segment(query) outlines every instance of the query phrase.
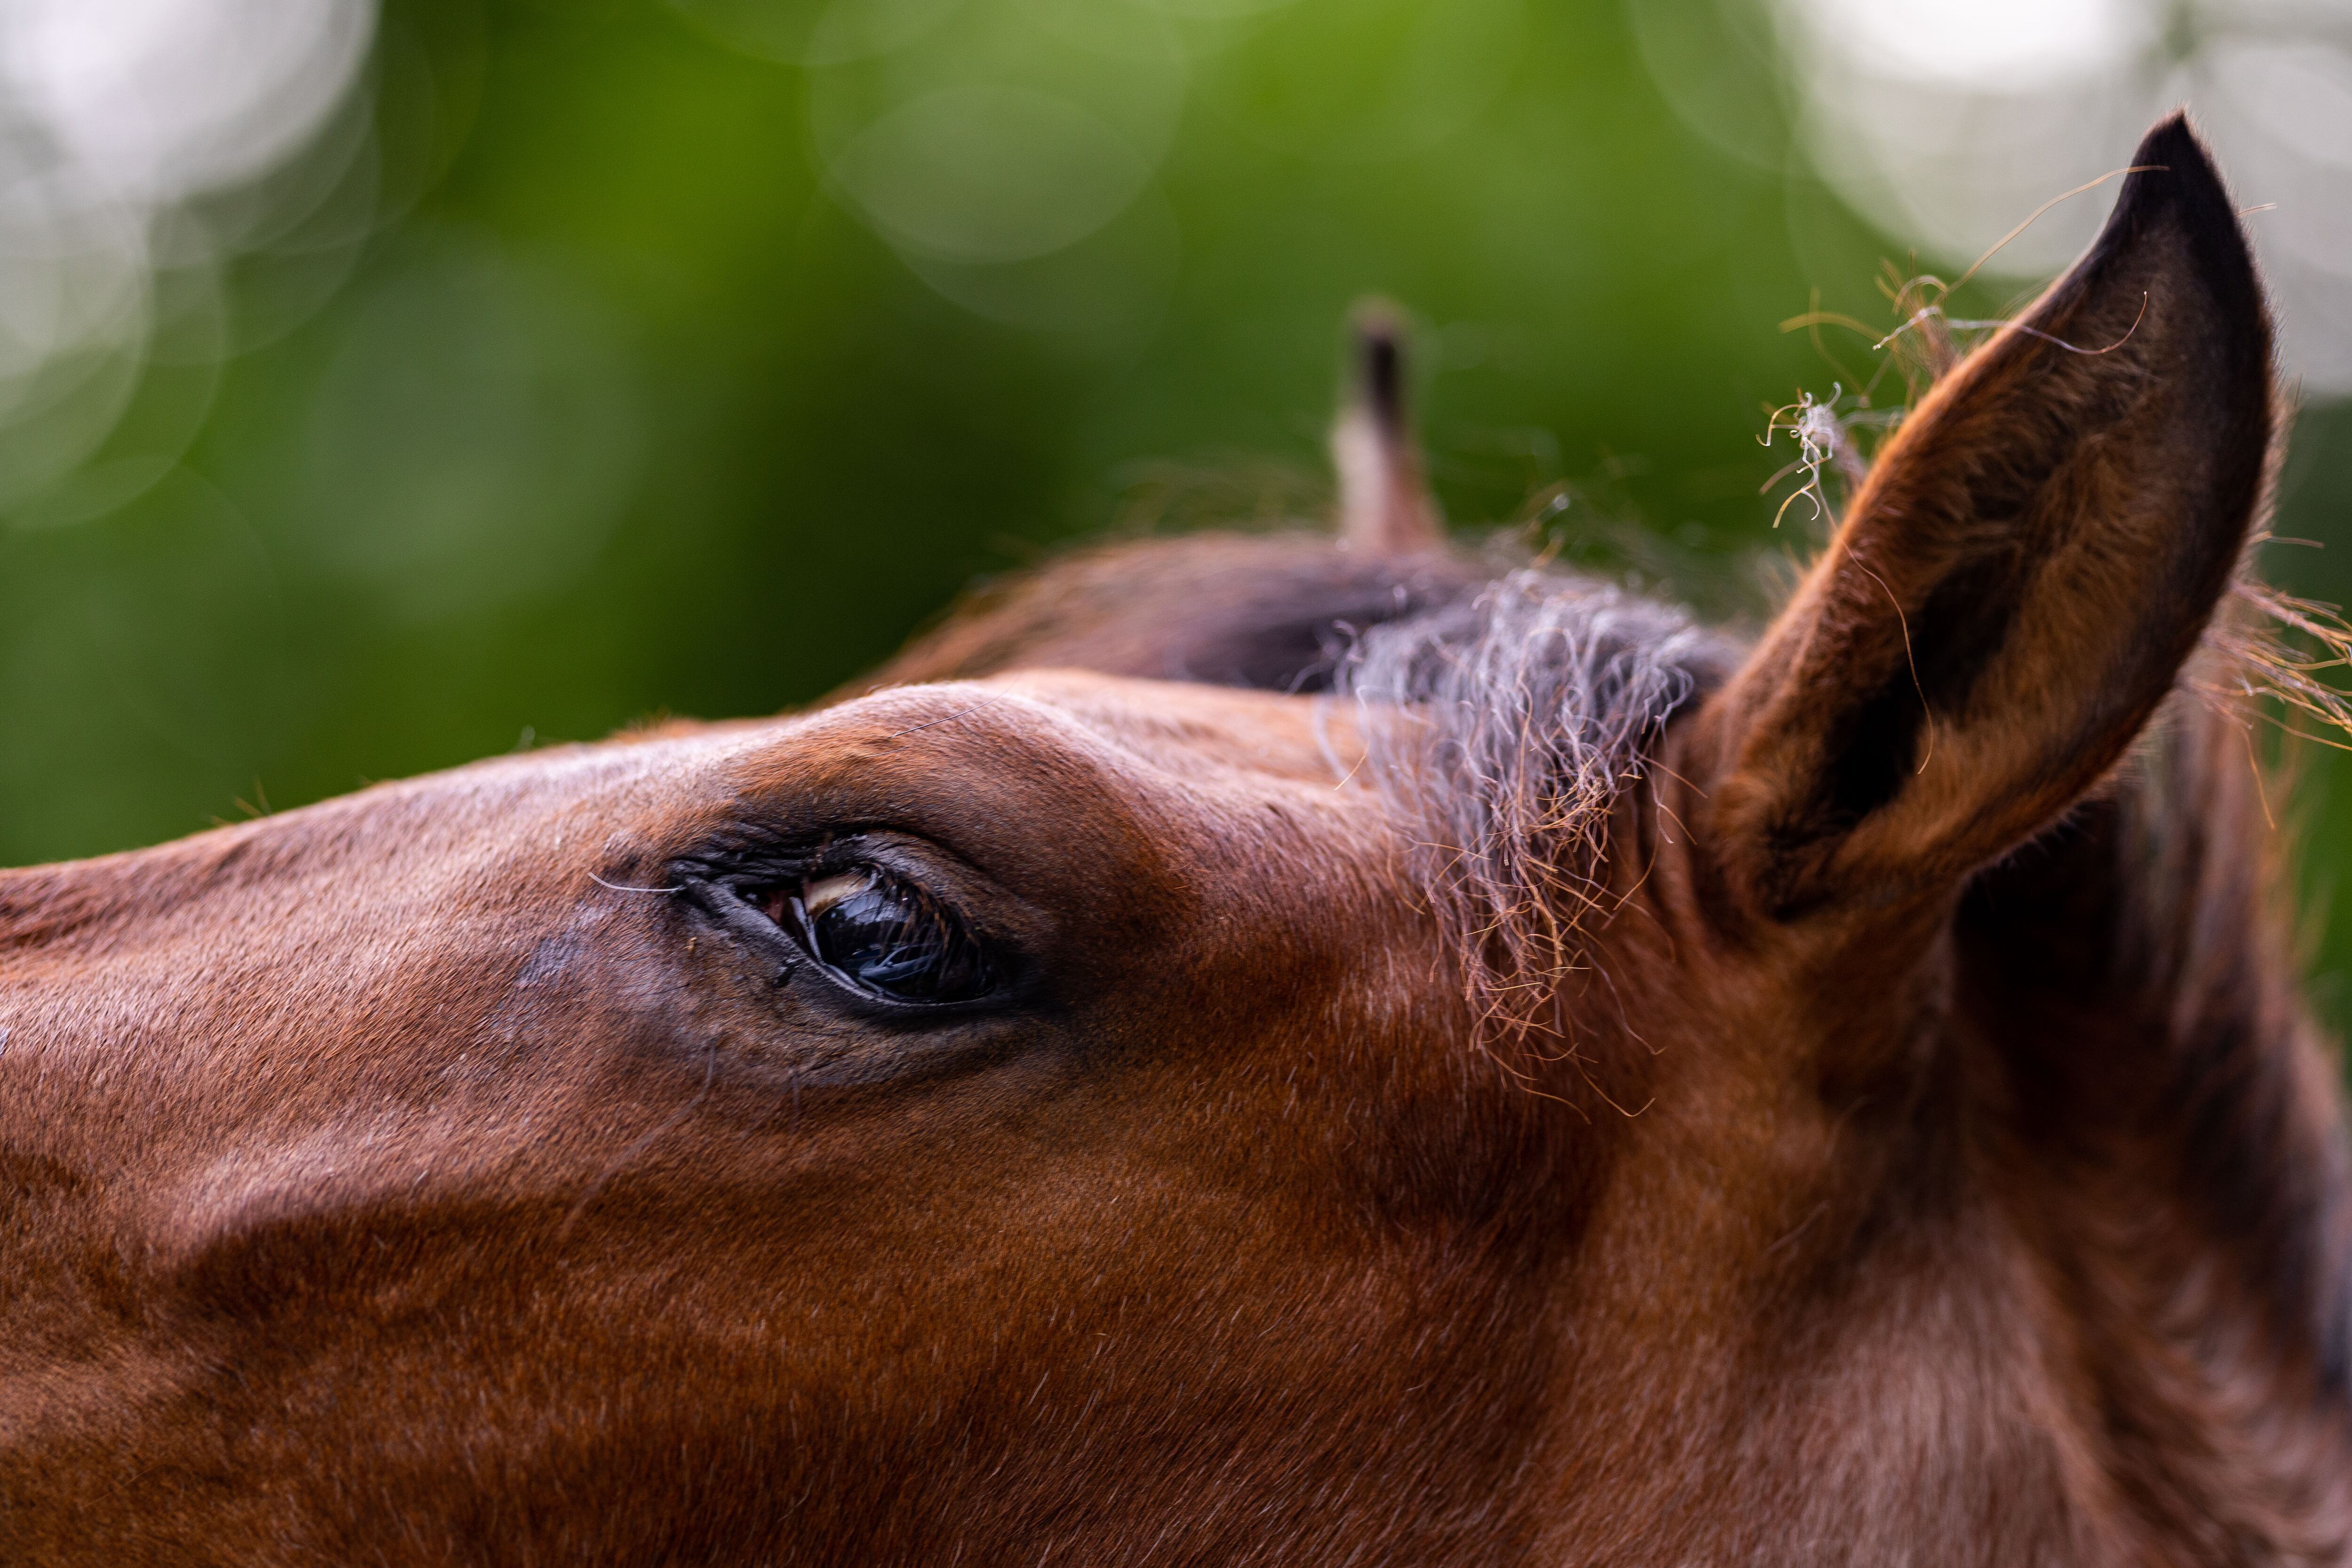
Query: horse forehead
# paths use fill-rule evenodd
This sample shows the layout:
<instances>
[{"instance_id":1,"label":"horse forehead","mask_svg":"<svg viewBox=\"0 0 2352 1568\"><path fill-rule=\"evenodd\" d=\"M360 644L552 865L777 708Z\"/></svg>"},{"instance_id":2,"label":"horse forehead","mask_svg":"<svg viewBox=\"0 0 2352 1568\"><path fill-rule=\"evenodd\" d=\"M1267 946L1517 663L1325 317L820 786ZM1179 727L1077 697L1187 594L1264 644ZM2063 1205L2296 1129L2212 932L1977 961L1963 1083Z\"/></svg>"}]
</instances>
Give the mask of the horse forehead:
<instances>
[{"instance_id":1,"label":"horse forehead","mask_svg":"<svg viewBox=\"0 0 2352 1568\"><path fill-rule=\"evenodd\" d=\"M1019 826L1070 837L1139 830L1174 844L1194 827L1231 834L1230 805L1271 800L1360 829L1380 813L1377 795L1362 776L1363 744L1350 706L1332 700L1058 669L885 689L780 720L686 728L646 739L576 749L541 768L461 770L423 783L436 795L446 787L460 810L431 809L497 845L545 825L639 834L646 847L678 846L704 828L739 817L835 815L844 824L908 815L917 827L927 814L950 817L963 803L1004 813ZM617 853L623 837L606 837L598 847Z\"/></svg>"},{"instance_id":2,"label":"horse forehead","mask_svg":"<svg viewBox=\"0 0 2352 1568\"><path fill-rule=\"evenodd\" d=\"M575 894L633 871L658 882L667 858L709 832L802 802L848 821L994 813L1011 830L1081 844L1091 835L1154 840L1161 849L1215 847L1215 858L1279 853L1298 836L1236 831L1263 803L1276 802L1286 825L1324 816L1361 840L1379 805L1360 776L1361 744L1349 711L1328 700L1056 670L885 690L783 719L670 728L641 736L488 760L131 854L0 875L0 932L21 950L97 927L133 939L215 920L228 906L320 896L335 905L357 896L386 921L444 924L463 912L527 916L557 884Z\"/></svg>"},{"instance_id":3,"label":"horse forehead","mask_svg":"<svg viewBox=\"0 0 2352 1568\"><path fill-rule=\"evenodd\" d=\"M863 700L877 719L895 701L925 705L949 724L986 714L1022 715L1041 727L1038 742L1088 751L1105 745L1173 778L1344 786L1360 768L1363 747L1350 705L1325 697L1295 697L1251 689L1104 675L1073 668L1023 671L950 686L905 689Z\"/></svg>"},{"instance_id":4,"label":"horse forehead","mask_svg":"<svg viewBox=\"0 0 2352 1568\"><path fill-rule=\"evenodd\" d=\"M627 824L664 816L742 810L763 795L856 790L888 798L908 798L892 786L911 782L1046 791L1058 783L1070 798L1091 793L1110 805L1180 784L1179 794L1295 794L1300 785L1340 795L1356 783L1364 750L1351 709L1332 700L1047 669L967 681L887 689L784 719L678 728L654 735L464 768L416 781L417 805L455 828L496 838L499 826L565 818ZM1371 793L1360 788L1333 804L1361 807ZM1154 797L1150 808L1162 813L1179 803Z\"/></svg>"}]
</instances>

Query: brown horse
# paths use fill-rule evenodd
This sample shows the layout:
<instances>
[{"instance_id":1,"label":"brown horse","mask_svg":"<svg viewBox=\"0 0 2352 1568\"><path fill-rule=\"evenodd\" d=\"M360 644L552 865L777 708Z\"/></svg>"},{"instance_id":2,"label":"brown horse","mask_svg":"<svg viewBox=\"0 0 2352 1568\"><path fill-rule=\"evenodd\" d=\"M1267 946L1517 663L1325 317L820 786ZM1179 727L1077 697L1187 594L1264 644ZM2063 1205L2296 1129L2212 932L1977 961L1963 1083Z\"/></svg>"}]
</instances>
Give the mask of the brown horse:
<instances>
[{"instance_id":1,"label":"brown horse","mask_svg":"<svg viewBox=\"0 0 2352 1568\"><path fill-rule=\"evenodd\" d=\"M2228 196L2179 120L2153 132L2097 246L2024 317L1943 378L1886 447L1829 550L1751 651L1601 583L1447 553L1415 476L1385 344L1339 437L1345 532L1147 543L1086 555L983 598L889 668L886 686L811 712L501 759L136 853L0 877L0 1560L11 1563L2313 1563L2352 1553L2352 1184L2336 1074L2296 994L2249 749L2231 714L2189 699L2261 507L2277 418L2266 311Z\"/></svg>"}]
</instances>

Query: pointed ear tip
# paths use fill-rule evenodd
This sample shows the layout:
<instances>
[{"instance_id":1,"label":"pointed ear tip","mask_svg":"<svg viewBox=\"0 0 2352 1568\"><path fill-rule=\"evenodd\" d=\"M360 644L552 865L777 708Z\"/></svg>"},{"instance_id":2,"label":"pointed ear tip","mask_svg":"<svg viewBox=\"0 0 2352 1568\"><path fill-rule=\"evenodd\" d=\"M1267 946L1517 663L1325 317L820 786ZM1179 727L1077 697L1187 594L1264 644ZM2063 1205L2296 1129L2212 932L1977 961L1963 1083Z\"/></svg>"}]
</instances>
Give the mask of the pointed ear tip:
<instances>
[{"instance_id":1,"label":"pointed ear tip","mask_svg":"<svg viewBox=\"0 0 2352 1568\"><path fill-rule=\"evenodd\" d=\"M1349 334L1360 358L1402 353L1409 333L1401 312L1385 300L1374 299L1361 301L1349 312Z\"/></svg>"},{"instance_id":2,"label":"pointed ear tip","mask_svg":"<svg viewBox=\"0 0 2352 1568\"><path fill-rule=\"evenodd\" d=\"M2173 226L2187 237L2200 279L2229 318L2267 330L2268 313L2248 237L2217 165L2185 110L2177 110L2150 129L2131 160L2137 171L2128 177L2107 223L2106 246L2126 243L2153 226Z\"/></svg>"},{"instance_id":3,"label":"pointed ear tip","mask_svg":"<svg viewBox=\"0 0 2352 1568\"><path fill-rule=\"evenodd\" d=\"M2175 109L2156 122L2144 136L2139 151L2143 153L2158 153L2170 150L2181 142L2201 153L2201 145L2191 122L2186 105Z\"/></svg>"},{"instance_id":4,"label":"pointed ear tip","mask_svg":"<svg viewBox=\"0 0 2352 1568\"><path fill-rule=\"evenodd\" d=\"M2217 163L2183 108L2174 111L2150 129L2133 155L2131 174L2116 204L2116 213L2158 205L2173 207L2191 227L2223 227L2234 234L2240 231L2237 216Z\"/></svg>"},{"instance_id":5,"label":"pointed ear tip","mask_svg":"<svg viewBox=\"0 0 2352 1568\"><path fill-rule=\"evenodd\" d=\"M1369 408L1383 426L1394 426L1402 420L1403 367L1410 337L1402 312L1383 299L1369 298L1359 301L1349 316L1352 365L1344 390L1349 405Z\"/></svg>"}]
</instances>

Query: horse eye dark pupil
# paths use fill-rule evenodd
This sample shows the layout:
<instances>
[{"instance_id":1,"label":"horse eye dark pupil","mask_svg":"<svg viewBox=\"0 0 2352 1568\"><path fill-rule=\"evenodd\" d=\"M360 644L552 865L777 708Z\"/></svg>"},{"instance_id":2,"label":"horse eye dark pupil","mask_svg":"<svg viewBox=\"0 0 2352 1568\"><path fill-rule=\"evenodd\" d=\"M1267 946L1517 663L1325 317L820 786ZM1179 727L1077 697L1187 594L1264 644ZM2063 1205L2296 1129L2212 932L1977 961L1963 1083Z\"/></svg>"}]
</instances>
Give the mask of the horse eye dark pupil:
<instances>
[{"instance_id":1,"label":"horse eye dark pupil","mask_svg":"<svg viewBox=\"0 0 2352 1568\"><path fill-rule=\"evenodd\" d=\"M970 999L986 990L989 977L971 937L927 896L892 878L876 874L856 889L829 898L809 921L810 940L817 959L869 990L901 1000L937 1002Z\"/></svg>"}]
</instances>

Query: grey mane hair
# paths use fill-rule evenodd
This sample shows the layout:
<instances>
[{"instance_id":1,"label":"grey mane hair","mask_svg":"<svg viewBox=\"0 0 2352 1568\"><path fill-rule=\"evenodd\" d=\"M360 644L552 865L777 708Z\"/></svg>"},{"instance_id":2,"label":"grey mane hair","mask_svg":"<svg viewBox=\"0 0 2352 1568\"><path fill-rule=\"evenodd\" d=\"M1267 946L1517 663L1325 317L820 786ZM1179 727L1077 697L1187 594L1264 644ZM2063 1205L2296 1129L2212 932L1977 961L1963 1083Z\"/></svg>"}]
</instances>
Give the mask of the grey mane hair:
<instances>
[{"instance_id":1,"label":"grey mane hair","mask_svg":"<svg viewBox=\"0 0 2352 1568\"><path fill-rule=\"evenodd\" d=\"M1365 629L1340 663L1338 687L1359 703L1373 779L1412 836L1415 877L1465 958L1470 1001L1485 1031L1560 1033L1551 1001L1583 958L1577 932L1603 895L1601 858L1607 819L1619 797L1642 777L1668 719L1729 675L1734 652L1727 639L1700 626L1689 614L1593 579L1524 567L1443 608Z\"/></svg>"}]
</instances>

